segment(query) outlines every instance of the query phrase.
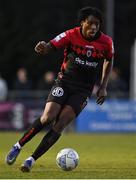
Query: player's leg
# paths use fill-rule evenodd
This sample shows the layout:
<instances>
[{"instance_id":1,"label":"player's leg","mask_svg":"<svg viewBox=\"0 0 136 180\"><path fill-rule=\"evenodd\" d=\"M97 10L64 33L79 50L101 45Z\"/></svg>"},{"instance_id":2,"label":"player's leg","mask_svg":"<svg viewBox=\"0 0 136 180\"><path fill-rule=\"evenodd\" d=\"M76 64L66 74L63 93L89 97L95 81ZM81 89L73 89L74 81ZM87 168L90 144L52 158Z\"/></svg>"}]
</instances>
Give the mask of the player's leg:
<instances>
[{"instance_id":1,"label":"player's leg","mask_svg":"<svg viewBox=\"0 0 136 180\"><path fill-rule=\"evenodd\" d=\"M32 138L35 133L37 133L50 122L54 120L55 120L59 113L67 97L67 89L63 87L62 83L57 81L56 81L50 92L48 96L46 105L43 114L40 119L37 119L37 120L33 125L24 135L19 141L19 144L22 146Z\"/></svg>"},{"instance_id":2,"label":"player's leg","mask_svg":"<svg viewBox=\"0 0 136 180\"><path fill-rule=\"evenodd\" d=\"M55 123L53 127L54 131L59 132L57 133L61 133L65 128L65 126L66 128L68 124L76 118L76 114L72 107L68 105L65 105L65 106L61 112L58 118L56 123Z\"/></svg>"},{"instance_id":3,"label":"player's leg","mask_svg":"<svg viewBox=\"0 0 136 180\"><path fill-rule=\"evenodd\" d=\"M59 113L61 108L61 105L57 103L53 102L48 102L45 107L44 111L41 117L36 120L29 129L23 136L19 141L19 143L21 146L21 147L23 146L29 141L44 127L54 120L55 120Z\"/></svg>"},{"instance_id":4,"label":"player's leg","mask_svg":"<svg viewBox=\"0 0 136 180\"><path fill-rule=\"evenodd\" d=\"M39 132L40 132L42 128L46 126L47 124L55 119L59 113L61 108L61 105L57 103L53 102L48 102L45 107L43 114L41 117L41 118L36 119L29 129L27 130L23 136L13 147L8 154L6 158L6 163L10 165L14 163L16 159L19 154L22 147L29 141Z\"/></svg>"},{"instance_id":5,"label":"player's leg","mask_svg":"<svg viewBox=\"0 0 136 180\"><path fill-rule=\"evenodd\" d=\"M61 111L57 122L53 127L43 138L41 142L37 148L32 155L32 156L25 160L24 164L21 166L21 170L24 172L29 172L33 165L36 160L40 157L46 152L47 152L50 147L54 145L61 135L61 133L66 126L76 117L76 115L74 111L71 106L65 106Z\"/></svg>"},{"instance_id":6,"label":"player's leg","mask_svg":"<svg viewBox=\"0 0 136 180\"><path fill-rule=\"evenodd\" d=\"M56 132L61 133L68 124L77 117L80 113L85 107L86 106L90 96L90 91L89 93L81 92L77 92L75 93L69 97L66 103L67 105L66 104L59 115L58 119L57 117L57 121L54 125L53 128Z\"/></svg>"}]
</instances>

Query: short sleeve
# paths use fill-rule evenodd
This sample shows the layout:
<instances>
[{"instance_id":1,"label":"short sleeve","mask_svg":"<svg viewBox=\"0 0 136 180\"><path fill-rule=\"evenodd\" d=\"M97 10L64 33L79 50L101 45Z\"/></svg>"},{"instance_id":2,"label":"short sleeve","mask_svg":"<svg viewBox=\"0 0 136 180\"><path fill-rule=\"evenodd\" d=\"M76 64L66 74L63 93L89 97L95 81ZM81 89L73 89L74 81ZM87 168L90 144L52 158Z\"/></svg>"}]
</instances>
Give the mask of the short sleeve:
<instances>
[{"instance_id":1,"label":"short sleeve","mask_svg":"<svg viewBox=\"0 0 136 180\"><path fill-rule=\"evenodd\" d=\"M114 47L113 42L111 38L109 38L107 46L109 46L107 48L107 52L106 59L112 59L114 56Z\"/></svg>"},{"instance_id":2,"label":"short sleeve","mask_svg":"<svg viewBox=\"0 0 136 180\"><path fill-rule=\"evenodd\" d=\"M55 37L54 39L50 40L50 42L56 49L65 48L70 44L69 31L65 31L67 32L64 32Z\"/></svg>"}]
</instances>

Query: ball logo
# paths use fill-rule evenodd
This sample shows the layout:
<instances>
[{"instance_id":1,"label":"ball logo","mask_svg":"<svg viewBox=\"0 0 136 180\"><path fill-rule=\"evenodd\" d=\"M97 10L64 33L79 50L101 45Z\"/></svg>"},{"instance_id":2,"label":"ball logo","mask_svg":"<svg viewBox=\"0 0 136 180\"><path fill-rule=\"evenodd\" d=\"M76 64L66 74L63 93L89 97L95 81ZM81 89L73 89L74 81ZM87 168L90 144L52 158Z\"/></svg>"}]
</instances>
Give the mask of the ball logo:
<instances>
[{"instance_id":1,"label":"ball logo","mask_svg":"<svg viewBox=\"0 0 136 180\"><path fill-rule=\"evenodd\" d=\"M57 87L52 91L52 95L58 97L59 97L63 96L64 92L64 91L61 87Z\"/></svg>"}]
</instances>

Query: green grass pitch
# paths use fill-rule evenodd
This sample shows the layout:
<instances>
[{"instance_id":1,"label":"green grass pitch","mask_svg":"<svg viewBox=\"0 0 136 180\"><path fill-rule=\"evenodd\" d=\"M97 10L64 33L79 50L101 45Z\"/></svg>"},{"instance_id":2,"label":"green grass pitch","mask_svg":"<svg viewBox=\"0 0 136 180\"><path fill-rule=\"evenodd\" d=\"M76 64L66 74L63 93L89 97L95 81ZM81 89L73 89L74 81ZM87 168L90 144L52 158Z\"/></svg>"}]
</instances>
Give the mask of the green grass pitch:
<instances>
[{"instance_id":1,"label":"green grass pitch","mask_svg":"<svg viewBox=\"0 0 136 180\"><path fill-rule=\"evenodd\" d=\"M21 137L22 133L16 132L1 132L0 135L0 179L136 179L136 134L64 134L56 144L44 155L37 161L30 173L22 173L19 169L22 162L32 153L42 137L43 133L38 135L30 142L24 147L19 156L16 162L11 167L5 163L5 157L7 153L10 149L13 144ZM80 158L80 162L78 166L75 170L68 172L63 171L57 167L55 160L58 152L62 149L67 147L70 147L74 149L78 152Z\"/></svg>"}]
</instances>

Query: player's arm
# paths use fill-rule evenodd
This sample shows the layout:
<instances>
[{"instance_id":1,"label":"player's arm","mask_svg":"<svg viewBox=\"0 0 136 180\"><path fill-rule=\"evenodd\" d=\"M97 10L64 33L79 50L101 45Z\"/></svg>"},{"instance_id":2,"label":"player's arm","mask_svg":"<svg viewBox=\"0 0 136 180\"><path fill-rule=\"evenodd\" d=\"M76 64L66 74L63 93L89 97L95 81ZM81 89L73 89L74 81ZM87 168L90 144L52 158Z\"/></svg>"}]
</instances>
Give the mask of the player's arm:
<instances>
[{"instance_id":1,"label":"player's arm","mask_svg":"<svg viewBox=\"0 0 136 180\"><path fill-rule=\"evenodd\" d=\"M99 88L97 92L97 104L101 104L100 105L104 103L102 102L104 102L107 95L107 86L110 75L113 65L113 58L110 60L105 60L103 64L103 68L102 73L101 83Z\"/></svg>"},{"instance_id":2,"label":"player's arm","mask_svg":"<svg viewBox=\"0 0 136 180\"><path fill-rule=\"evenodd\" d=\"M107 44L106 53L105 59L103 65L102 74L101 83L99 88L97 92L97 104L98 104L102 105L105 100L105 99L107 95L107 86L109 79L110 75L113 65L114 53L114 49L113 42L111 38L109 38L107 42L106 40Z\"/></svg>"},{"instance_id":3,"label":"player's arm","mask_svg":"<svg viewBox=\"0 0 136 180\"><path fill-rule=\"evenodd\" d=\"M45 41L41 41L36 45L35 50L38 54L44 55L49 53L51 51L55 49L56 49L66 48L70 43L70 39L69 37L70 31L65 31L67 32L64 32L60 34L53 39L51 40L47 43Z\"/></svg>"},{"instance_id":4,"label":"player's arm","mask_svg":"<svg viewBox=\"0 0 136 180\"><path fill-rule=\"evenodd\" d=\"M35 50L38 54L45 55L47 54L54 49L55 49L53 45L49 42L47 43L44 41L40 41L40 43L39 41L35 47Z\"/></svg>"},{"instance_id":5,"label":"player's arm","mask_svg":"<svg viewBox=\"0 0 136 180\"><path fill-rule=\"evenodd\" d=\"M107 88L107 86L110 74L113 67L113 58L110 60L105 60L103 64L103 69L102 73L101 86L103 88Z\"/></svg>"}]
</instances>

